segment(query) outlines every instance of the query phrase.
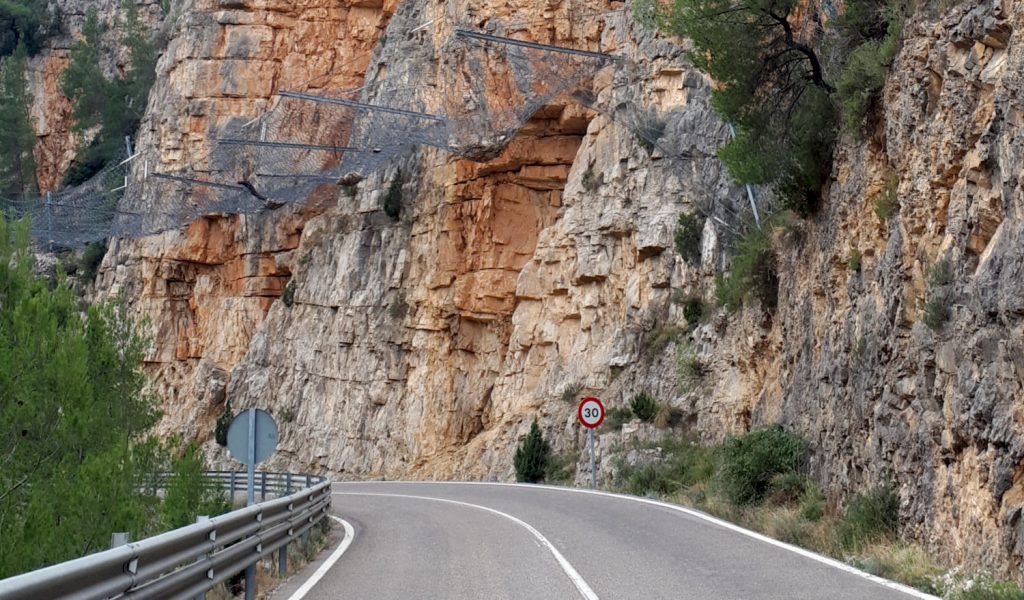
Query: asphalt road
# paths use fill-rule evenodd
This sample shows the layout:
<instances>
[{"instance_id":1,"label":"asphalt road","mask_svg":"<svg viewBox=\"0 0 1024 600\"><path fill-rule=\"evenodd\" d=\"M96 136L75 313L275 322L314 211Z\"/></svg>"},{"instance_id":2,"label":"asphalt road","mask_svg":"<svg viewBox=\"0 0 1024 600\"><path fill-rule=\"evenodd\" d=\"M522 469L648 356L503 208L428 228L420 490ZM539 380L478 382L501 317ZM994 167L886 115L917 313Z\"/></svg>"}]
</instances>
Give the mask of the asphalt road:
<instances>
[{"instance_id":1,"label":"asphalt road","mask_svg":"<svg viewBox=\"0 0 1024 600\"><path fill-rule=\"evenodd\" d=\"M355 537L344 551L331 550L274 597L298 600L293 591L322 564L322 575L303 597L309 599L571 600L575 599L768 600L902 600L932 597L868 578L832 561L776 544L710 518L663 505L614 495L599 495L549 487L476 484L369 482L335 484L332 512L351 525Z\"/></svg>"}]
</instances>

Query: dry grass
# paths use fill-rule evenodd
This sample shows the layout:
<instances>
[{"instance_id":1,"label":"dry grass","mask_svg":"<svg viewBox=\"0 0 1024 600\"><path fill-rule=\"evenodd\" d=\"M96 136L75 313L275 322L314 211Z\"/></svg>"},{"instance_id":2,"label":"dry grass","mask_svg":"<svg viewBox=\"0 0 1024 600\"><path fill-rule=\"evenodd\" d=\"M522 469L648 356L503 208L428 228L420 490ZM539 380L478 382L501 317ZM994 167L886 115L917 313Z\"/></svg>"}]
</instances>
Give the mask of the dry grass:
<instances>
[{"instance_id":1,"label":"dry grass","mask_svg":"<svg viewBox=\"0 0 1024 600\"><path fill-rule=\"evenodd\" d=\"M315 559L319 553L327 547L330 541L330 526L326 518L322 521L326 526L314 526L310 531L305 541L299 540L288 545L287 564L288 570L286 577L298 572ZM269 599L277 587L285 580L277 576L278 572L277 552L273 552L268 556L256 562L256 578L257 600L263 600ZM207 600L234 600L242 595L232 595L229 591L227 582L217 585L206 593Z\"/></svg>"},{"instance_id":2,"label":"dry grass","mask_svg":"<svg viewBox=\"0 0 1024 600\"><path fill-rule=\"evenodd\" d=\"M869 573L906 584L928 593L941 594L943 590L941 580L946 570L934 562L920 547L896 542L879 542L864 547L858 555L853 557L846 557L847 562Z\"/></svg>"}]
</instances>

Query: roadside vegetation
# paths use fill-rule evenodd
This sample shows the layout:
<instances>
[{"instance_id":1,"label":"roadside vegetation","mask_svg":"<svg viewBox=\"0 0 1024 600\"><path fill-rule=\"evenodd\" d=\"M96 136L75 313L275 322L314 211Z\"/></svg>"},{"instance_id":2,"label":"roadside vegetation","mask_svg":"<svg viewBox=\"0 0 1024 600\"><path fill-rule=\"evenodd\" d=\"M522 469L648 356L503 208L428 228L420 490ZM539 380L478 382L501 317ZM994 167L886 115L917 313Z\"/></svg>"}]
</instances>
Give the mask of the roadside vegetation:
<instances>
[{"instance_id":1,"label":"roadside vegetation","mask_svg":"<svg viewBox=\"0 0 1024 600\"><path fill-rule=\"evenodd\" d=\"M10 223L0 217L0 366L0 423L0 518L5 532L0 538L0 578L109 548L112 532L128 532L133 540L194 521L198 514L214 515L229 509L221 494L209 492L202 482L203 461L193 445L159 443L148 434L158 417L155 399L145 391L141 363L147 344L123 306L115 303L83 308L60 270L53 280L36 275L29 245L29 222ZM155 492L154 475L169 471L173 474L163 497Z\"/></svg>"},{"instance_id":2,"label":"roadside vegetation","mask_svg":"<svg viewBox=\"0 0 1024 600\"><path fill-rule=\"evenodd\" d=\"M847 562L860 569L953 600L1024 600L1024 594L1015 583L1002 582L983 576L968 577L950 572L927 555L920 547L899 540L899 495L890 482L882 482L851 497L831 501L807 474L808 444L798 436L776 425L757 429L713 447L703 446L685 435L674 435L655 442L639 442L618 449L611 489L688 506L783 541ZM627 465L624 459L630 450L640 450L646 458L641 464Z\"/></svg>"}]
</instances>

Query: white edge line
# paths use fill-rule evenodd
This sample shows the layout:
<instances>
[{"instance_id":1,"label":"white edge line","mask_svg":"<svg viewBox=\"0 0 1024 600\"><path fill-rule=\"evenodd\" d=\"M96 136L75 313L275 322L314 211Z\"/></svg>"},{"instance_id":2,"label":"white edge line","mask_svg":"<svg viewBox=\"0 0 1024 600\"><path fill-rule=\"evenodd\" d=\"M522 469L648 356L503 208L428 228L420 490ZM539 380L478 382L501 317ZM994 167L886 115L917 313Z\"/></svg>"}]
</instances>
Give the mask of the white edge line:
<instances>
[{"instance_id":1,"label":"white edge line","mask_svg":"<svg viewBox=\"0 0 1024 600\"><path fill-rule=\"evenodd\" d=\"M415 495L397 494L350 492L336 492L332 490L332 495L366 496L407 498L440 502L464 506L492 513L510 520L527 530L551 553L582 596L587 600L600 600L596 594L583 578L549 540L534 527L517 517L489 507L450 499Z\"/></svg>"},{"instance_id":2,"label":"white edge line","mask_svg":"<svg viewBox=\"0 0 1024 600\"><path fill-rule=\"evenodd\" d=\"M868 580L891 589L925 600L943 600L938 597L899 583L865 572L850 565L814 552L766 536L696 510L685 507L651 499L602 491L545 485L493 482L400 481L366 481L364 482L333 482L337 484L354 483L393 483L397 484L410 483L420 483L450 485L501 486L539 489L604 496L662 507L689 515L760 541L789 551L807 558Z\"/></svg>"},{"instance_id":3,"label":"white edge line","mask_svg":"<svg viewBox=\"0 0 1024 600\"><path fill-rule=\"evenodd\" d=\"M348 549L355 537L355 532L353 526L345 520L333 515L329 515L331 519L341 523L345 531L345 536L339 546L313 574L310 578L291 595L288 600L301 600L327 573Z\"/></svg>"}]
</instances>

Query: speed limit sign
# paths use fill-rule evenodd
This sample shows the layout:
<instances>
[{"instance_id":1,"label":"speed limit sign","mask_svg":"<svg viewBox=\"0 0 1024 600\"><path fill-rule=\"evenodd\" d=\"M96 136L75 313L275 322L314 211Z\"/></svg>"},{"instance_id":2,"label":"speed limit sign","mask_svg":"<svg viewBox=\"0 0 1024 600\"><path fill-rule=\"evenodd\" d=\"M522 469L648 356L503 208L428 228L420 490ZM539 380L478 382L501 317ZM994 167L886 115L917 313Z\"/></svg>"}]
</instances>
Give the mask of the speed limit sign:
<instances>
[{"instance_id":1,"label":"speed limit sign","mask_svg":"<svg viewBox=\"0 0 1024 600\"><path fill-rule=\"evenodd\" d=\"M595 397L587 397L582 399L578 407L578 419L583 426L589 429L594 429L600 426L605 418L605 408L599 399Z\"/></svg>"}]
</instances>

